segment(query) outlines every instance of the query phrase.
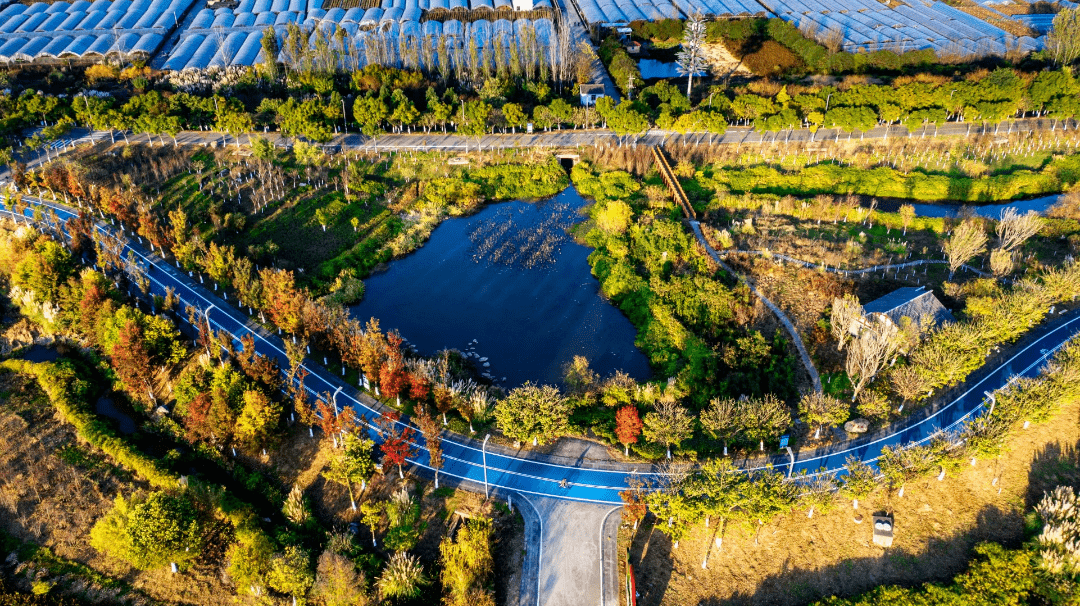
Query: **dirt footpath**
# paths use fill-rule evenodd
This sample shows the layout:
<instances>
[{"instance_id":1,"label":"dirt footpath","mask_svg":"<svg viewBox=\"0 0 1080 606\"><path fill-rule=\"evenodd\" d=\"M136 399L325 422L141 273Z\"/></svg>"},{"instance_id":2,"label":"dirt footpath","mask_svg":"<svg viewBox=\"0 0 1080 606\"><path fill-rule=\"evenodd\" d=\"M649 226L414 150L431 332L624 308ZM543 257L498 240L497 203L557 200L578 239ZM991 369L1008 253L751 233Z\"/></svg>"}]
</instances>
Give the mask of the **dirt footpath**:
<instances>
[{"instance_id":1,"label":"dirt footpath","mask_svg":"<svg viewBox=\"0 0 1080 606\"><path fill-rule=\"evenodd\" d=\"M1064 407L1050 422L1017 430L1003 456L995 460L979 460L974 467L966 465L939 482L936 476L907 485L903 498L881 491L860 502L860 510L853 511L851 501L840 502L829 511L807 518L807 511L798 511L765 525L755 534L751 529L728 525L721 550L716 548L713 539L716 526L698 529L675 549L665 535L646 522L635 535L627 529L621 530L620 553L628 546L642 605L800 605L831 594L852 595L885 584L948 580L967 567L972 546L981 541L994 541L1015 546L1024 538L1024 514L1046 491L1060 484L1080 485L1080 402ZM874 546L868 516L879 510L891 511L895 517L896 541L891 549ZM862 524L854 522L857 513L863 516ZM701 567L707 557L707 570Z\"/></svg>"}]
</instances>

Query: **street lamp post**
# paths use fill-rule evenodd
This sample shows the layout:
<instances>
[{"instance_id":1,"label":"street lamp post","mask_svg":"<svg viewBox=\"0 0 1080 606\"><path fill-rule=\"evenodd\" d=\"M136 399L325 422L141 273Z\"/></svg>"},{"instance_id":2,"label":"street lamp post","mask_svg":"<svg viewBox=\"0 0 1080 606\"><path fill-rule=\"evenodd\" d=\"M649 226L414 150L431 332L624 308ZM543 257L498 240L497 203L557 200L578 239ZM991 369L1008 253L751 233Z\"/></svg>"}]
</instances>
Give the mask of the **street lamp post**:
<instances>
[{"instance_id":1,"label":"street lamp post","mask_svg":"<svg viewBox=\"0 0 1080 606\"><path fill-rule=\"evenodd\" d=\"M482 448L483 470L484 476L485 494L485 498L488 498L489 494L489 489L487 473L486 458L486 445L490 437L490 434L487 434L483 442Z\"/></svg>"},{"instance_id":2,"label":"street lamp post","mask_svg":"<svg viewBox=\"0 0 1080 606\"><path fill-rule=\"evenodd\" d=\"M216 307L216 304L212 304L203 312L204 320L206 324L206 330L209 331L210 329L210 323L208 314L210 310ZM207 353L208 357L210 356L209 345L208 343L207 348Z\"/></svg>"},{"instance_id":3,"label":"street lamp post","mask_svg":"<svg viewBox=\"0 0 1080 606\"><path fill-rule=\"evenodd\" d=\"M339 416L338 415L338 408L336 403L336 399L337 395L343 388L339 386L332 396L332 401L334 409L335 417Z\"/></svg>"}]
</instances>

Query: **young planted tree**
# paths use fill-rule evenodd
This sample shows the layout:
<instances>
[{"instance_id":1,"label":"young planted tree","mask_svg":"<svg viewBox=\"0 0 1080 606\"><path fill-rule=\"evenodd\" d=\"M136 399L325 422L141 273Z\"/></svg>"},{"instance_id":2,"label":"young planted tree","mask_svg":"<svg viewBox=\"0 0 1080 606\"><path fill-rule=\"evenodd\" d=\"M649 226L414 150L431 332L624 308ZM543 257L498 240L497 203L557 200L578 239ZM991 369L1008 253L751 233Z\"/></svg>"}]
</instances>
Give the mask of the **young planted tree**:
<instances>
[{"instance_id":1,"label":"young planted tree","mask_svg":"<svg viewBox=\"0 0 1080 606\"><path fill-rule=\"evenodd\" d=\"M148 402L154 402L152 375L149 364L150 355L146 347L142 327L134 320L128 320L121 328L118 340L111 350L111 365L122 382L127 386L131 393L141 400L146 396Z\"/></svg>"},{"instance_id":2,"label":"young planted tree","mask_svg":"<svg viewBox=\"0 0 1080 606\"><path fill-rule=\"evenodd\" d=\"M850 415L850 404L822 392L812 391L801 397L799 404L799 414L806 423L811 426L816 426L815 439L819 438L822 427L833 427L844 423Z\"/></svg>"},{"instance_id":3,"label":"young planted tree","mask_svg":"<svg viewBox=\"0 0 1080 606\"><path fill-rule=\"evenodd\" d=\"M853 401L857 398L866 385L883 369L899 347L898 330L896 326L881 316L871 319L869 326L862 329L857 338L853 340L847 354L845 369L853 384Z\"/></svg>"},{"instance_id":4,"label":"young planted tree","mask_svg":"<svg viewBox=\"0 0 1080 606\"><path fill-rule=\"evenodd\" d=\"M246 390L243 396L244 405L237 420L234 435L240 443L250 448L261 448L266 446L270 437L278 426L281 415L281 404L270 399L261 390Z\"/></svg>"},{"instance_id":5,"label":"young planted tree","mask_svg":"<svg viewBox=\"0 0 1080 606\"><path fill-rule=\"evenodd\" d=\"M845 466L846 473L842 478L842 483L840 489L841 493L853 500L853 508L858 509L859 499L868 496L878 485L875 471L860 459L852 455L846 459Z\"/></svg>"},{"instance_id":6,"label":"young planted tree","mask_svg":"<svg viewBox=\"0 0 1080 606\"><path fill-rule=\"evenodd\" d=\"M559 393L558 389L552 386L539 386L529 382L522 386L514 389L503 399L498 401L495 407L495 416L498 427L507 437L518 442L530 440L536 445L545 443L566 434L569 430L569 417L573 407L571 401Z\"/></svg>"},{"instance_id":7,"label":"young planted tree","mask_svg":"<svg viewBox=\"0 0 1080 606\"><path fill-rule=\"evenodd\" d=\"M830 320L831 333L837 341L838 352L842 350L844 346L852 337L851 331L864 316L864 309L853 294L847 294L842 298L834 298L832 306L832 314Z\"/></svg>"},{"instance_id":8,"label":"young planted tree","mask_svg":"<svg viewBox=\"0 0 1080 606\"><path fill-rule=\"evenodd\" d=\"M741 491L742 499L740 503L742 514L748 522L755 523L755 546L759 534L766 521L790 512L797 504L799 487L795 483L786 481L785 474L768 468L751 474Z\"/></svg>"},{"instance_id":9,"label":"young planted tree","mask_svg":"<svg viewBox=\"0 0 1080 606\"><path fill-rule=\"evenodd\" d=\"M894 393L900 397L904 404L914 401L927 390L927 385L925 380L917 368L912 365L907 365L892 368L888 375L890 385Z\"/></svg>"},{"instance_id":10,"label":"young planted tree","mask_svg":"<svg viewBox=\"0 0 1080 606\"><path fill-rule=\"evenodd\" d=\"M910 204L904 204L899 209L899 214L902 222L903 230L903 235L905 235L910 225L913 221L916 215L916 212L914 206Z\"/></svg>"},{"instance_id":11,"label":"young planted tree","mask_svg":"<svg viewBox=\"0 0 1080 606\"><path fill-rule=\"evenodd\" d=\"M339 484L347 488L350 498L352 509L356 511L356 503L353 488L354 484L360 484L363 488L374 472L374 462L372 456L374 444L371 440L359 436L353 433L348 433L343 440L343 448L334 453L323 476L328 480Z\"/></svg>"},{"instance_id":12,"label":"young planted tree","mask_svg":"<svg viewBox=\"0 0 1080 606\"><path fill-rule=\"evenodd\" d=\"M724 443L724 455L727 457L728 443L737 437L742 428L742 422L739 403L735 400L730 398L715 398L710 401L709 407L700 413L699 420L704 430L715 439L720 440Z\"/></svg>"},{"instance_id":13,"label":"young planted tree","mask_svg":"<svg viewBox=\"0 0 1080 606\"><path fill-rule=\"evenodd\" d=\"M791 413L785 404L772 394L768 394L759 399L751 399L741 403L741 412L740 416L744 427L743 432L749 439L759 441L759 449L764 452L764 442L774 440L780 437L791 425Z\"/></svg>"},{"instance_id":14,"label":"young planted tree","mask_svg":"<svg viewBox=\"0 0 1080 606\"><path fill-rule=\"evenodd\" d=\"M692 419L685 408L681 406L672 398L664 398L657 403L654 411L645 415L643 431L645 438L652 442L666 445L667 459L671 459L671 444L678 445L692 435Z\"/></svg>"},{"instance_id":15,"label":"young planted tree","mask_svg":"<svg viewBox=\"0 0 1080 606\"><path fill-rule=\"evenodd\" d=\"M629 521L632 521L635 532L640 521L644 519L648 511L646 499L648 491L648 484L633 473L627 479L628 489L618 493L623 502L623 518Z\"/></svg>"},{"instance_id":16,"label":"young planted tree","mask_svg":"<svg viewBox=\"0 0 1080 606\"><path fill-rule=\"evenodd\" d=\"M629 446L637 442L643 428L643 423L640 417L636 406L632 405L627 405L619 409L616 414L616 435L620 443L624 444L624 455L628 456Z\"/></svg>"},{"instance_id":17,"label":"young planted tree","mask_svg":"<svg viewBox=\"0 0 1080 606\"><path fill-rule=\"evenodd\" d=\"M383 440L379 447L384 456L385 462L398 467L399 473L399 478L404 479L403 472L403 465L407 463L409 457L415 456L415 448L411 441L413 436L413 428L399 424L400 418L400 413L393 411L383 412L377 423L379 432Z\"/></svg>"},{"instance_id":18,"label":"young planted tree","mask_svg":"<svg viewBox=\"0 0 1080 606\"><path fill-rule=\"evenodd\" d=\"M711 520L715 518L719 519L714 535L716 548L721 548L727 520L733 516L740 515L748 475L734 465L730 459L711 459L687 476L683 484L683 491L688 497L697 502L704 516L705 527L709 528ZM706 543L706 552L703 557L702 568L706 568L709 548Z\"/></svg>"},{"instance_id":19,"label":"young planted tree","mask_svg":"<svg viewBox=\"0 0 1080 606\"><path fill-rule=\"evenodd\" d=\"M966 262L985 251L987 237L980 223L970 218L965 220L953 230L953 234L946 242L944 247L950 272L949 279L951 280L956 270L963 266Z\"/></svg>"},{"instance_id":20,"label":"young planted tree","mask_svg":"<svg viewBox=\"0 0 1080 606\"><path fill-rule=\"evenodd\" d=\"M425 440L426 447L429 454L429 464L435 472L435 487L438 488L439 482L439 471L443 465L441 445L441 428L437 420L431 415L426 406L418 405L416 411L416 424Z\"/></svg>"}]
</instances>

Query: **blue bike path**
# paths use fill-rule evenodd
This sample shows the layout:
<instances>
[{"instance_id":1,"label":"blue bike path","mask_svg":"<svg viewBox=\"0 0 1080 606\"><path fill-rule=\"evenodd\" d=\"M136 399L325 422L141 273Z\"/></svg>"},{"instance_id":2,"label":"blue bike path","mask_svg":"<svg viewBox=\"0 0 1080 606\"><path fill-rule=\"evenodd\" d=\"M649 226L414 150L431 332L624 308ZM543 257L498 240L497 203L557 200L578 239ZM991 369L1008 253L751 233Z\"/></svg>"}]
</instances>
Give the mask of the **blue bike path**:
<instances>
[{"instance_id":1,"label":"blue bike path","mask_svg":"<svg viewBox=\"0 0 1080 606\"><path fill-rule=\"evenodd\" d=\"M1055 351L1080 331L1080 312L1051 316L1043 334L970 386L959 397L934 409L923 409L883 432L826 448L794 453L794 462L785 454L742 463L743 469L763 469L767 465L793 473L843 473L844 463L851 454L873 466L883 447L925 442L937 432L955 430L966 421L975 417L986 404L984 393L1000 389L1019 377L1035 377ZM575 465L558 464L554 458L483 443L444 431L442 438L443 466L439 471L439 478L477 491L486 486L499 493L535 494L562 499L601 503L622 504L618 492L626 489L631 473L646 478L656 473L652 465L582 463ZM137 236L125 233L124 257L133 257L150 283L150 294L164 296L169 287L183 304L198 308L213 328L230 334L239 348L241 336L252 335L257 352L276 360L282 370L289 367L282 338L251 321L226 295L198 285L194 273L182 271L154 252L146 250ZM388 408L318 365L305 361L304 368L310 373L304 383L310 395L325 401L328 393L335 407L352 406L372 439L380 442L373 421ZM408 460L425 476L434 475L422 436L415 432L416 455ZM63 205L27 196L23 199L53 210L63 224L79 212ZM116 234L117 230L102 219L94 224L99 232ZM33 219L32 206L23 210L24 216Z\"/></svg>"}]
</instances>

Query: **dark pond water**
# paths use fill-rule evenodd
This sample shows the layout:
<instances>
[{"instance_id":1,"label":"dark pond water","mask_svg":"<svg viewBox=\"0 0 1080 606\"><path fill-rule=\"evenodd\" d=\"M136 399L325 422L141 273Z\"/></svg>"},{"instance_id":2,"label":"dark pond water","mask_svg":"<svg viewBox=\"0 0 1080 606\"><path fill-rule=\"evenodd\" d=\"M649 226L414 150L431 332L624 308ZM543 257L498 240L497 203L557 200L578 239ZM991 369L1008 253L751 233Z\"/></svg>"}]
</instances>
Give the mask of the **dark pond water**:
<instances>
[{"instance_id":1,"label":"dark pond water","mask_svg":"<svg viewBox=\"0 0 1080 606\"><path fill-rule=\"evenodd\" d=\"M474 216L445 220L421 249L366 280L366 298L351 310L352 316L365 321L372 316L380 319L383 330L396 329L425 356L447 347L473 353L477 367L504 386L513 387L530 380L545 383L560 383L563 365L578 354L587 357L595 371L604 376L620 369L641 380L650 375L647 359L634 345L636 330L626 317L600 295L598 282L591 274L587 259L591 249L573 242L565 229L582 218L578 212L586 203L572 187L550 199L531 203L517 201L490 205Z\"/></svg>"},{"instance_id":2,"label":"dark pond water","mask_svg":"<svg viewBox=\"0 0 1080 606\"><path fill-rule=\"evenodd\" d=\"M36 363L56 361L60 355L55 348L49 347L42 345L35 344L22 354L23 359Z\"/></svg>"},{"instance_id":3,"label":"dark pond water","mask_svg":"<svg viewBox=\"0 0 1080 606\"><path fill-rule=\"evenodd\" d=\"M133 434L136 430L136 425L134 421L130 416L118 409L114 401L108 397L102 396L95 403L94 407L96 412L114 421L118 430L125 435Z\"/></svg>"},{"instance_id":4,"label":"dark pond water","mask_svg":"<svg viewBox=\"0 0 1080 606\"><path fill-rule=\"evenodd\" d=\"M1060 196L1056 194L1025 200L1012 201L1007 203L978 205L963 203L911 203L917 215L928 217L956 217L965 206L976 215L994 219L998 219L1004 209L1012 207L1022 214L1032 210L1043 213L1057 202ZM894 212L907 201L895 200L882 200L877 206L883 210ZM865 204L869 204L868 199Z\"/></svg>"},{"instance_id":5,"label":"dark pond water","mask_svg":"<svg viewBox=\"0 0 1080 606\"><path fill-rule=\"evenodd\" d=\"M646 79L661 78L669 78L686 77L679 73L677 63L673 62L665 62L652 59L641 59L638 63L638 67L642 77ZM706 72L699 72L694 76L704 76Z\"/></svg>"}]
</instances>

